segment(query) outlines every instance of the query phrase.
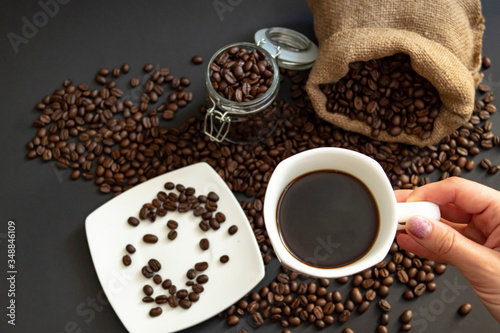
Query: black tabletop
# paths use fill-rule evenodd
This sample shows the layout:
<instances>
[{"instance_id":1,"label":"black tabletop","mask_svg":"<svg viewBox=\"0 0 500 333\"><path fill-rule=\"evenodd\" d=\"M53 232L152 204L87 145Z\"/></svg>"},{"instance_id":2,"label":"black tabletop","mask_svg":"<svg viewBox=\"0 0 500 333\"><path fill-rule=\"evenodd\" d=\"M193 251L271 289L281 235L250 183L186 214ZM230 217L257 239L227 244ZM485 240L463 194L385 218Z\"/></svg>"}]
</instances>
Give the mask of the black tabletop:
<instances>
[{"instance_id":1,"label":"black tabletop","mask_svg":"<svg viewBox=\"0 0 500 333\"><path fill-rule=\"evenodd\" d=\"M141 67L150 62L155 68L168 67L175 76L190 77L193 100L171 124L178 124L191 114L198 114L198 107L206 103L205 72L208 59L222 46L235 42L252 42L255 30L279 25L297 30L314 40L313 19L306 1L250 1L236 0L192 1L98 1L41 0L41 1L4 1L1 12L1 95L2 106L0 126L1 157L0 168L0 255L1 259L0 308L0 332L126 332L125 328L105 298L91 259L85 232L85 218L112 196L101 194L93 181L72 181L68 170L58 168L55 161L29 160L27 144L37 132L32 123L40 115L34 106L70 78L75 83L84 82L95 85L94 77L99 67L114 68L128 62L133 75L144 75ZM390 331L398 329L397 316L408 308L415 313L412 331L492 332L500 330L499 325L484 308L463 276L450 266L445 275L437 277L438 290L411 302L403 301L397 291L388 296L395 314L391 317ZM487 22L482 53L492 60L493 65L485 74L484 80L495 93L500 87L500 45L498 41L500 26L500 3L493 0L483 1L483 13ZM279 332L284 329L278 324L268 322L262 327L256 328L247 314L236 327L228 327L224 320L216 317L186 330L186 332L235 332L243 328L248 331ZM373 306L363 315L355 313L347 324L334 323L329 330L340 331L347 326L358 332L373 332L378 324L379 311ZM500 190L500 176L487 174L477 166L472 172L463 173L463 177L477 181ZM500 164L500 154L497 146L474 157L476 165L486 156L495 164ZM275 258L266 268L266 276L261 285L269 283L279 271L279 264ZM462 303L471 303L474 311L463 319L455 313ZM315 326L305 322L293 332L316 332ZM197 54L205 59L204 65L194 66L189 59ZM491 117L496 135L500 135L499 115ZM8 268L9 259L15 259L15 267ZM9 252L9 244L14 244L16 249ZM337 287L345 293L347 287Z\"/></svg>"}]
</instances>

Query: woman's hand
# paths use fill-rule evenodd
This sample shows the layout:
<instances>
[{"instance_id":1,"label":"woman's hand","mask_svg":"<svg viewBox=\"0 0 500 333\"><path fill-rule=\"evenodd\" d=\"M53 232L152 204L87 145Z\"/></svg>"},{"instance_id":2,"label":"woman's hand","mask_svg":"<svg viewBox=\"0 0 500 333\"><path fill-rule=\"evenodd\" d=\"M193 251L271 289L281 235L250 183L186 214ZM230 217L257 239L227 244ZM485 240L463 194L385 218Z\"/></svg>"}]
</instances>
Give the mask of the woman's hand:
<instances>
[{"instance_id":1,"label":"woman's hand","mask_svg":"<svg viewBox=\"0 0 500 333\"><path fill-rule=\"evenodd\" d=\"M399 190L395 191L398 202L430 201L440 205L442 219L439 221L421 216L415 216L409 219L406 224L406 233L399 234L396 239L401 247L422 257L440 262L444 262L455 266L464 276L470 282L471 286L490 313L500 322L500 192L486 186L461 178L452 177L442 181L425 185L415 190Z\"/></svg>"}]
</instances>

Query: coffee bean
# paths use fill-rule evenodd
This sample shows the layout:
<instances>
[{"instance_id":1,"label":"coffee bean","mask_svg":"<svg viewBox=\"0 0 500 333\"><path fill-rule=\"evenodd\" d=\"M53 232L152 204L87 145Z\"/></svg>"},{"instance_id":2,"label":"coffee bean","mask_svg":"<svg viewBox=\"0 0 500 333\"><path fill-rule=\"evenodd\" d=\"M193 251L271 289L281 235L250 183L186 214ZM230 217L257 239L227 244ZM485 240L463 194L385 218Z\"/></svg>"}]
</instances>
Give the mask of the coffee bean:
<instances>
[{"instance_id":1,"label":"coffee bean","mask_svg":"<svg viewBox=\"0 0 500 333\"><path fill-rule=\"evenodd\" d=\"M179 306L179 302L178 298L174 295L170 295L167 299L167 301L170 307L175 308L178 306Z\"/></svg>"},{"instance_id":2,"label":"coffee bean","mask_svg":"<svg viewBox=\"0 0 500 333\"><path fill-rule=\"evenodd\" d=\"M189 292L185 289L181 289L179 290L178 290L176 294L177 298L182 299L186 298L188 296Z\"/></svg>"},{"instance_id":3,"label":"coffee bean","mask_svg":"<svg viewBox=\"0 0 500 333\"><path fill-rule=\"evenodd\" d=\"M444 264L439 264L435 266L434 271L436 274L441 275L446 271L446 265Z\"/></svg>"},{"instance_id":4,"label":"coffee bean","mask_svg":"<svg viewBox=\"0 0 500 333\"><path fill-rule=\"evenodd\" d=\"M150 278L154 276L154 272L153 271L150 267L149 264L148 266L144 266L141 271L143 275L147 278Z\"/></svg>"},{"instance_id":5,"label":"coffee bean","mask_svg":"<svg viewBox=\"0 0 500 333\"><path fill-rule=\"evenodd\" d=\"M384 325L379 325L377 328L377 333L387 333L389 332L386 326Z\"/></svg>"},{"instance_id":6,"label":"coffee bean","mask_svg":"<svg viewBox=\"0 0 500 333\"><path fill-rule=\"evenodd\" d=\"M172 283L170 279L165 279L164 281L163 279L162 286L165 289L169 289L172 285Z\"/></svg>"},{"instance_id":7,"label":"coffee bean","mask_svg":"<svg viewBox=\"0 0 500 333\"><path fill-rule=\"evenodd\" d=\"M127 254L128 255L124 255L122 259L122 261L125 266L129 266L132 262L131 257Z\"/></svg>"},{"instance_id":8,"label":"coffee bean","mask_svg":"<svg viewBox=\"0 0 500 333\"><path fill-rule=\"evenodd\" d=\"M143 288L143 291L146 296L151 296L153 293L153 288L149 285L146 284Z\"/></svg>"},{"instance_id":9,"label":"coffee bean","mask_svg":"<svg viewBox=\"0 0 500 333\"><path fill-rule=\"evenodd\" d=\"M153 69L154 68L152 64L146 64L143 68L144 71L147 72L151 72Z\"/></svg>"},{"instance_id":10,"label":"coffee bean","mask_svg":"<svg viewBox=\"0 0 500 333\"><path fill-rule=\"evenodd\" d=\"M148 262L149 268L150 266L153 272L157 272L161 269L161 265L159 261L155 259L150 259Z\"/></svg>"},{"instance_id":11,"label":"coffee bean","mask_svg":"<svg viewBox=\"0 0 500 333\"><path fill-rule=\"evenodd\" d=\"M229 235L233 235L238 231L238 227L236 225L232 225L228 230Z\"/></svg>"},{"instance_id":12,"label":"coffee bean","mask_svg":"<svg viewBox=\"0 0 500 333\"><path fill-rule=\"evenodd\" d=\"M362 313L366 312L370 305L370 302L366 300L365 300L361 302L358 307L358 313Z\"/></svg>"},{"instance_id":13,"label":"coffee bean","mask_svg":"<svg viewBox=\"0 0 500 333\"><path fill-rule=\"evenodd\" d=\"M170 240L174 240L177 236L177 232L176 230L172 230L168 233L167 238Z\"/></svg>"},{"instance_id":14,"label":"coffee bean","mask_svg":"<svg viewBox=\"0 0 500 333\"><path fill-rule=\"evenodd\" d=\"M355 304L358 304L362 302L363 298L363 297L360 291L357 287L355 287L351 290L350 295L350 296L352 300Z\"/></svg>"},{"instance_id":15,"label":"coffee bean","mask_svg":"<svg viewBox=\"0 0 500 333\"><path fill-rule=\"evenodd\" d=\"M126 251L131 254L135 253L136 251L135 247L133 245L129 244L126 247Z\"/></svg>"},{"instance_id":16,"label":"coffee bean","mask_svg":"<svg viewBox=\"0 0 500 333\"><path fill-rule=\"evenodd\" d=\"M390 312L391 311L391 307L389 303L389 302L384 299L381 299L378 304L379 304L379 306L382 310L386 312Z\"/></svg>"},{"instance_id":17,"label":"coffee bean","mask_svg":"<svg viewBox=\"0 0 500 333\"><path fill-rule=\"evenodd\" d=\"M208 282L209 279L207 275L203 274L201 275L200 275L196 278L196 282L200 284L204 284Z\"/></svg>"},{"instance_id":18,"label":"coffee bean","mask_svg":"<svg viewBox=\"0 0 500 333\"><path fill-rule=\"evenodd\" d=\"M413 316L413 312L410 310L405 310L401 316L400 317L400 321L404 324L408 323L412 320Z\"/></svg>"},{"instance_id":19,"label":"coffee bean","mask_svg":"<svg viewBox=\"0 0 500 333\"><path fill-rule=\"evenodd\" d=\"M380 319L379 320L381 325L388 325L389 323L389 315L388 313L384 313L380 315Z\"/></svg>"},{"instance_id":20,"label":"coffee bean","mask_svg":"<svg viewBox=\"0 0 500 333\"><path fill-rule=\"evenodd\" d=\"M465 316L469 314L472 310L472 308L471 304L467 303L466 303L462 305L461 305L458 311L458 312L461 316Z\"/></svg>"},{"instance_id":21,"label":"coffee bean","mask_svg":"<svg viewBox=\"0 0 500 333\"><path fill-rule=\"evenodd\" d=\"M351 311L347 310L343 310L339 316L339 322L343 323L347 322L350 318L351 314Z\"/></svg>"},{"instance_id":22,"label":"coffee bean","mask_svg":"<svg viewBox=\"0 0 500 333\"><path fill-rule=\"evenodd\" d=\"M151 303L155 301L156 300L152 297L148 296L144 297L143 296L142 301L145 303Z\"/></svg>"},{"instance_id":23,"label":"coffee bean","mask_svg":"<svg viewBox=\"0 0 500 333\"><path fill-rule=\"evenodd\" d=\"M199 294L203 292L204 291L204 287L200 284L194 284L192 287L193 292L195 292Z\"/></svg>"},{"instance_id":24,"label":"coffee bean","mask_svg":"<svg viewBox=\"0 0 500 333\"><path fill-rule=\"evenodd\" d=\"M407 323L406 324L402 324L401 327L401 331L406 332L410 331L411 329L411 325Z\"/></svg>"},{"instance_id":25,"label":"coffee bean","mask_svg":"<svg viewBox=\"0 0 500 333\"><path fill-rule=\"evenodd\" d=\"M196 263L194 267L196 271L200 272L205 271L208 267L208 263L206 262L199 262L197 263Z\"/></svg>"},{"instance_id":26,"label":"coffee bean","mask_svg":"<svg viewBox=\"0 0 500 333\"><path fill-rule=\"evenodd\" d=\"M162 308L160 307L154 307L156 308L152 308L149 312L149 315L152 317L156 317L162 314Z\"/></svg>"},{"instance_id":27,"label":"coffee bean","mask_svg":"<svg viewBox=\"0 0 500 333\"><path fill-rule=\"evenodd\" d=\"M153 280L156 284L160 284L162 283L162 279L161 275L157 274L153 276Z\"/></svg>"},{"instance_id":28,"label":"coffee bean","mask_svg":"<svg viewBox=\"0 0 500 333\"><path fill-rule=\"evenodd\" d=\"M403 293L403 298L406 300L410 300L414 299L414 294L412 290L408 290Z\"/></svg>"},{"instance_id":29,"label":"coffee bean","mask_svg":"<svg viewBox=\"0 0 500 333\"><path fill-rule=\"evenodd\" d=\"M203 58L200 56L193 56L191 59L192 63L198 65L203 63Z\"/></svg>"},{"instance_id":30,"label":"coffee bean","mask_svg":"<svg viewBox=\"0 0 500 333\"><path fill-rule=\"evenodd\" d=\"M164 304L168 302L168 296L166 295L160 295L155 298L155 303L160 304Z\"/></svg>"},{"instance_id":31,"label":"coffee bean","mask_svg":"<svg viewBox=\"0 0 500 333\"><path fill-rule=\"evenodd\" d=\"M225 255L224 255L220 257L220 262L223 263L227 263L229 260L229 256Z\"/></svg>"},{"instance_id":32,"label":"coffee bean","mask_svg":"<svg viewBox=\"0 0 500 333\"><path fill-rule=\"evenodd\" d=\"M158 241L158 237L155 235L151 234L147 234L143 236L143 241L147 243L153 244L157 242Z\"/></svg>"},{"instance_id":33,"label":"coffee bean","mask_svg":"<svg viewBox=\"0 0 500 333\"><path fill-rule=\"evenodd\" d=\"M229 317L228 316L227 323L229 326L234 326L238 324L239 322L239 317L235 315L233 315Z\"/></svg>"},{"instance_id":34,"label":"coffee bean","mask_svg":"<svg viewBox=\"0 0 500 333\"><path fill-rule=\"evenodd\" d=\"M188 278L189 279L194 279L196 277L197 273L195 270L196 269L189 269L186 274L186 275Z\"/></svg>"},{"instance_id":35,"label":"coffee bean","mask_svg":"<svg viewBox=\"0 0 500 333\"><path fill-rule=\"evenodd\" d=\"M205 238L204 238L200 240L199 244L200 248L204 251L208 250L210 243L209 245L209 240Z\"/></svg>"},{"instance_id":36,"label":"coffee bean","mask_svg":"<svg viewBox=\"0 0 500 333\"><path fill-rule=\"evenodd\" d=\"M179 302L180 307L184 309L188 309L192 306L192 302L189 299L185 298L183 300L182 298Z\"/></svg>"},{"instance_id":37,"label":"coffee bean","mask_svg":"<svg viewBox=\"0 0 500 333\"><path fill-rule=\"evenodd\" d=\"M482 68L485 69L487 69L491 67L491 62L490 58L489 58L485 56L484 55L481 59Z\"/></svg>"},{"instance_id":38,"label":"coffee bean","mask_svg":"<svg viewBox=\"0 0 500 333\"><path fill-rule=\"evenodd\" d=\"M419 283L414 289L413 291L416 296L420 296L424 294L426 289L426 285L423 283Z\"/></svg>"}]
</instances>

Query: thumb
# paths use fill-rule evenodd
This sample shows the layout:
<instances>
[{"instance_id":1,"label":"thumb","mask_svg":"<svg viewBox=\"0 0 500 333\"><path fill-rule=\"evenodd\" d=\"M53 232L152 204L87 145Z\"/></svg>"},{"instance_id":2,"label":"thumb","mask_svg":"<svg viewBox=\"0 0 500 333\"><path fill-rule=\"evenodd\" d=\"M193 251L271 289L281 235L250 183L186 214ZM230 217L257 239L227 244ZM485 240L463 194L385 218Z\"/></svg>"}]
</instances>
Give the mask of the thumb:
<instances>
[{"instance_id":1,"label":"thumb","mask_svg":"<svg viewBox=\"0 0 500 333\"><path fill-rule=\"evenodd\" d=\"M456 267L466 276L474 276L479 271L484 270L485 265L488 266L488 261L491 256L490 250L479 244L467 238L450 226L442 222L432 219L420 216L412 216L406 223L406 231L411 240L400 237L402 242L402 246L422 257L433 259L437 261L448 263Z\"/></svg>"}]
</instances>

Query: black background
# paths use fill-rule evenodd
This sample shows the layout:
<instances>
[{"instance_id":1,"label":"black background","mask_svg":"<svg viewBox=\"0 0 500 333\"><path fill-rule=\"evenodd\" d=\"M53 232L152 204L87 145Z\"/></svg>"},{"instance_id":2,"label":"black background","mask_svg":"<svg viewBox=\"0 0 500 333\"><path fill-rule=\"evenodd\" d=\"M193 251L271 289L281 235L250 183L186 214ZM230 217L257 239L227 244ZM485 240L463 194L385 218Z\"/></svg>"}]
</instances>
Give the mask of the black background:
<instances>
[{"instance_id":1,"label":"black background","mask_svg":"<svg viewBox=\"0 0 500 333\"><path fill-rule=\"evenodd\" d=\"M69 78L76 84L84 82L97 87L93 79L100 67L115 68L127 61L132 71L121 81L121 88L133 75L142 78L143 64L152 63L156 68L169 67L174 76L188 76L192 83L189 89L195 96L193 102L170 123L177 125L189 114L197 114L198 106L206 102L204 76L207 62L198 67L190 63L191 56L200 55L207 61L217 49L232 42L253 41L254 32L264 27L281 26L295 29L314 39L312 16L305 1L260 1L238 0L196 1L61 1L44 23L42 5L37 1L9 1L2 2L0 25L0 83L0 145L0 332L125 332L124 328L110 305L101 302L102 289L96 275L88 249L84 226L85 217L108 200L110 196L100 194L92 181L73 181L69 179L70 172L58 169L54 161L28 160L26 143L37 133L31 124L40 114L33 106ZM392 287L389 299L392 305L390 331L398 330L397 318L407 307L415 312L414 331L492 332L499 330L499 326L481 304L464 278L450 266L446 274L437 278L438 290L411 302L402 301L402 288ZM500 1L483 1L483 13L486 19L483 53L492 59L493 65L485 74L485 82L497 93L500 89L500 45L498 41L500 26ZM16 223L16 326L7 325L7 223L10 219ZM277 324L269 324L257 330L245 316L237 327L230 328L218 317L191 328L186 332L236 332L242 328L263 332L279 332L283 329ZM339 331L348 326L359 332L374 332L380 311L373 306L362 316L356 313L346 325L331 325L330 331ZM473 172L462 175L500 190L500 175L490 176L477 166ZM9 39L9 32L23 37L23 26L34 19L42 20L40 27L15 48ZM477 165L481 158L488 157L495 164L500 164L499 147L482 153L474 158ZM465 302L473 303L473 311L467 318L460 318L455 311ZM279 268L276 259L268 268L264 284L273 279ZM493 133L500 135L500 116L493 115ZM318 332L313 325L304 324L293 332ZM426 309L431 316L421 315ZM77 312L78 308L92 311ZM347 287L339 289L345 294ZM57 3L49 0L40 3Z\"/></svg>"}]
</instances>

